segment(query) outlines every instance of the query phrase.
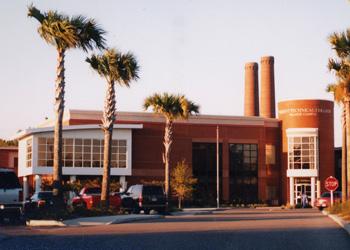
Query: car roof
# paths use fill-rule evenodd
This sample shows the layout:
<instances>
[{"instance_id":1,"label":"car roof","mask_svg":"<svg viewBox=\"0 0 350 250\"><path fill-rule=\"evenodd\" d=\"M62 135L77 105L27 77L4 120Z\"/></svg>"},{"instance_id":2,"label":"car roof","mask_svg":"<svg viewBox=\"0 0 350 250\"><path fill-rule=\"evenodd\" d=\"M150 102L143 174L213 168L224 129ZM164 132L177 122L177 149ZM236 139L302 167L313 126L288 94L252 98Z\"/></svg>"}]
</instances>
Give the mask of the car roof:
<instances>
[{"instance_id":1,"label":"car roof","mask_svg":"<svg viewBox=\"0 0 350 250\"><path fill-rule=\"evenodd\" d=\"M0 166L0 172L15 172L11 169L5 168L1 168Z\"/></svg>"}]
</instances>

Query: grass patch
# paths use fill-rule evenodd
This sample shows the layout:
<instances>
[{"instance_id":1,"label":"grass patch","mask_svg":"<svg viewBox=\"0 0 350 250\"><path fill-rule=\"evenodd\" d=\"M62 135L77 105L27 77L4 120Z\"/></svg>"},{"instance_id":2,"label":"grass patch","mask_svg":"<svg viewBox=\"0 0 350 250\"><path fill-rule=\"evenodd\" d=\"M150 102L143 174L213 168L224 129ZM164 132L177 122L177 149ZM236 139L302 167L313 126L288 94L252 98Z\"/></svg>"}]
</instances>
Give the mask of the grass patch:
<instances>
[{"instance_id":1,"label":"grass patch","mask_svg":"<svg viewBox=\"0 0 350 250\"><path fill-rule=\"evenodd\" d=\"M326 209L330 214L335 214L337 215L345 220L350 221L350 201L348 201L344 203L335 203L333 206Z\"/></svg>"}]
</instances>

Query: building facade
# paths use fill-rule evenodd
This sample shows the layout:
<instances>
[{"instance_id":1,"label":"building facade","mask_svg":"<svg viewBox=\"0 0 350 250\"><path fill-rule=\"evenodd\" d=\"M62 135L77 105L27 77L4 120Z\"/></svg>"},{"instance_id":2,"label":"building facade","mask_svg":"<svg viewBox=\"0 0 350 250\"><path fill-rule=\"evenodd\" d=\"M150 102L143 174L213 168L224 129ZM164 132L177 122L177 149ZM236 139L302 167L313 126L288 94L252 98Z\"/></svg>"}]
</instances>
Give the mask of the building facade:
<instances>
[{"instance_id":1,"label":"building facade","mask_svg":"<svg viewBox=\"0 0 350 250\"><path fill-rule=\"evenodd\" d=\"M324 191L322 183L327 176L334 175L334 167L333 102L322 100L293 100L279 102L277 111L280 118L275 118L274 69L274 57L263 57L261 61L262 69L260 93L261 97L259 106L259 91L257 78L258 63L248 63L245 67L246 72L245 89L245 116L231 116L197 115L174 123L174 140L171 157L171 168L185 159L198 182L193 199L200 204L216 203L216 155L219 155L220 200L229 203L254 203L261 202L275 205L289 203L293 205L299 203L301 194L306 192L311 203ZM111 176L118 179L124 188L131 184L164 180L164 166L162 158L165 120L162 116L144 112L118 112L113 134L112 149ZM102 111L70 110L64 115L63 140L63 174L65 180L102 176L103 148L103 132L100 127ZM44 126L23 131L16 136L19 141L19 176L23 177L24 195L29 196L31 185L36 190L40 190L42 180L51 176L53 160L53 124L48 123ZM217 142L216 133L219 129L219 139ZM219 152L216 151L216 143L219 143Z\"/></svg>"},{"instance_id":2,"label":"building facade","mask_svg":"<svg viewBox=\"0 0 350 250\"><path fill-rule=\"evenodd\" d=\"M3 146L5 147L0 147L0 168L4 168L11 169L17 173L18 165L18 148L15 146Z\"/></svg>"}]
</instances>

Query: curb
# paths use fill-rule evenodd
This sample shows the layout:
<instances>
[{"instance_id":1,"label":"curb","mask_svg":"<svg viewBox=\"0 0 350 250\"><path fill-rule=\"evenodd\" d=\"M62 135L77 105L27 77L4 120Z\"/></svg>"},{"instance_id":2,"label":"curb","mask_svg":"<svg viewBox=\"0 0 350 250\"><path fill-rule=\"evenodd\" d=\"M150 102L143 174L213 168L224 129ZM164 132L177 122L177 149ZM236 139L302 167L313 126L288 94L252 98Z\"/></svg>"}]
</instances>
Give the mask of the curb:
<instances>
[{"instance_id":1,"label":"curb","mask_svg":"<svg viewBox=\"0 0 350 250\"><path fill-rule=\"evenodd\" d=\"M338 216L333 214L329 214L329 213L323 210L322 213L323 214L329 217L330 218L339 225L350 235L350 223L347 222Z\"/></svg>"},{"instance_id":2,"label":"curb","mask_svg":"<svg viewBox=\"0 0 350 250\"><path fill-rule=\"evenodd\" d=\"M138 217L120 218L117 219L109 223L106 223L106 225L115 224L120 224L139 221L144 221L156 219L161 219L165 217L164 215L148 215L146 216Z\"/></svg>"},{"instance_id":3,"label":"curb","mask_svg":"<svg viewBox=\"0 0 350 250\"><path fill-rule=\"evenodd\" d=\"M54 220L30 220L25 223L27 224L25 225L34 227L37 226L66 226L63 222Z\"/></svg>"},{"instance_id":4,"label":"curb","mask_svg":"<svg viewBox=\"0 0 350 250\"><path fill-rule=\"evenodd\" d=\"M212 213L216 211L184 211L182 212L177 212L171 213L171 216L185 216L202 215L207 215L214 214Z\"/></svg>"}]
</instances>

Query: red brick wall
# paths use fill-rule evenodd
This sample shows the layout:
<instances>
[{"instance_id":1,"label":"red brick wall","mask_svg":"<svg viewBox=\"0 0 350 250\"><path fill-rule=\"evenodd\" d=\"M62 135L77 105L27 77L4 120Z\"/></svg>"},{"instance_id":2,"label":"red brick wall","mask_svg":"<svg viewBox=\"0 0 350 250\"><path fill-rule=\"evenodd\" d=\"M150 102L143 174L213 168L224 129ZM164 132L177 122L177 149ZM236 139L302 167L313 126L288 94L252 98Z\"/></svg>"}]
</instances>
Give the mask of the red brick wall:
<instances>
[{"instance_id":1,"label":"red brick wall","mask_svg":"<svg viewBox=\"0 0 350 250\"><path fill-rule=\"evenodd\" d=\"M259 168L258 172L259 182L259 200L266 200L266 183L268 182L275 186L279 186L279 175L280 165L279 154L276 152L277 163L271 174L267 174L265 163L265 143L275 144L277 149L280 143L279 128L273 128L238 126L233 126L221 125L220 128L220 142L223 148L222 158L223 176L222 180L224 200L229 200L229 143L254 143L258 144L258 152ZM164 176L164 166L162 160L163 145L162 143L164 132L164 124L158 123L143 123L143 129L133 131L133 176L127 178L128 183L133 183L138 181L143 178L150 180L156 179L163 180ZM184 159L192 166L192 142L210 142L215 143L216 139L216 125L182 124L175 124L174 141L171 157L171 166L173 167L178 162Z\"/></svg>"},{"instance_id":2,"label":"red brick wall","mask_svg":"<svg viewBox=\"0 0 350 250\"><path fill-rule=\"evenodd\" d=\"M0 147L0 168L6 168L13 169L17 174L18 164L18 151L17 147Z\"/></svg>"},{"instance_id":3,"label":"red brick wall","mask_svg":"<svg viewBox=\"0 0 350 250\"><path fill-rule=\"evenodd\" d=\"M223 199L229 201L229 143L251 143L258 144L258 187L259 191L258 195L260 200L266 200L266 184L280 187L280 153L279 149L281 145L280 127L274 128L267 128L263 126L229 125L219 125L220 141L222 144L222 158L223 176L221 181L223 189ZM164 127L164 123L136 121L131 122L118 120L117 123L128 123L143 124L143 128L133 130L132 141L132 176L126 178L128 185L138 183L141 181L164 180L164 165L162 160ZM177 162L182 161L184 158L191 167L192 165L192 143L197 142L216 143L216 125L202 124L176 123L174 126L174 140L171 157L171 166L175 166ZM276 145L276 165L266 167L265 162L265 143ZM68 125L93 124L100 124L100 120L75 120L71 119Z\"/></svg>"}]
</instances>

